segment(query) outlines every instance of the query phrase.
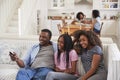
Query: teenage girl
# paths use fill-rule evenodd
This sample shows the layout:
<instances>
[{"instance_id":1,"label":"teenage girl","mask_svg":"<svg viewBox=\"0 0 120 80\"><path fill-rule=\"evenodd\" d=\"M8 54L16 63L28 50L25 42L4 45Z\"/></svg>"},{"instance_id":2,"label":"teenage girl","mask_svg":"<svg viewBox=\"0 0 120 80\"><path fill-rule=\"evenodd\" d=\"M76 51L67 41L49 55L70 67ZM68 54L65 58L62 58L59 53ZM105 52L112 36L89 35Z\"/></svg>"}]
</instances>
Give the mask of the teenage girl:
<instances>
[{"instance_id":1,"label":"teenage girl","mask_svg":"<svg viewBox=\"0 0 120 80\"><path fill-rule=\"evenodd\" d=\"M101 42L99 37L92 31L82 31L79 36L80 36L79 39L79 44L81 48L80 53L82 54L80 55L84 70L85 70L85 74L78 79L76 80L107 80L107 76L103 61L103 52Z\"/></svg>"},{"instance_id":2,"label":"teenage girl","mask_svg":"<svg viewBox=\"0 0 120 80\"><path fill-rule=\"evenodd\" d=\"M55 64L55 72L49 72L46 78L46 80L75 80L79 77L77 75L76 64L77 64L78 56L76 52L73 48L73 45L71 37L67 34L62 34L58 39L58 50L55 54L54 56Z\"/></svg>"}]
</instances>

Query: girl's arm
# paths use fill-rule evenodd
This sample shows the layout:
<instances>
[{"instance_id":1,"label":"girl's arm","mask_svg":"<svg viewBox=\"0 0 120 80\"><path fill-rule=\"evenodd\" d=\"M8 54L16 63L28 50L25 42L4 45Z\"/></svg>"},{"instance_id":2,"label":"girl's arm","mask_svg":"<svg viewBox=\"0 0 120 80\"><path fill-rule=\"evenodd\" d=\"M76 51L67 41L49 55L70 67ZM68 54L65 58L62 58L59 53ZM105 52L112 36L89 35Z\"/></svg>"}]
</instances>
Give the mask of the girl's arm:
<instances>
[{"instance_id":1,"label":"girl's arm","mask_svg":"<svg viewBox=\"0 0 120 80\"><path fill-rule=\"evenodd\" d=\"M92 26L93 24L92 29L93 31L94 27L94 26L97 21L98 20L94 19L92 21Z\"/></svg>"},{"instance_id":2,"label":"girl's arm","mask_svg":"<svg viewBox=\"0 0 120 80\"><path fill-rule=\"evenodd\" d=\"M57 67L55 67L55 71L58 72L64 72L66 70L61 70Z\"/></svg>"},{"instance_id":3,"label":"girl's arm","mask_svg":"<svg viewBox=\"0 0 120 80\"><path fill-rule=\"evenodd\" d=\"M67 68L66 70L62 70L57 67L55 67L55 71L59 72L63 72L73 74L75 74L76 70L76 67L77 61L72 61L71 64L71 68Z\"/></svg>"},{"instance_id":4,"label":"girl's arm","mask_svg":"<svg viewBox=\"0 0 120 80\"><path fill-rule=\"evenodd\" d=\"M57 61L57 53L58 52L54 53L54 61L55 65L54 66L54 70L57 72L64 72L64 70L62 70L57 67L59 63Z\"/></svg>"},{"instance_id":5,"label":"girl's arm","mask_svg":"<svg viewBox=\"0 0 120 80\"><path fill-rule=\"evenodd\" d=\"M71 61L71 68L66 69L65 71L66 73L75 74L76 72L76 67L78 59L78 56L75 50L72 50L69 55L71 55L69 57Z\"/></svg>"},{"instance_id":6,"label":"girl's arm","mask_svg":"<svg viewBox=\"0 0 120 80\"><path fill-rule=\"evenodd\" d=\"M76 66L77 68L76 64L77 66L77 61L73 61L71 62L72 68L71 69L71 73L74 74L76 73Z\"/></svg>"},{"instance_id":7,"label":"girl's arm","mask_svg":"<svg viewBox=\"0 0 120 80\"><path fill-rule=\"evenodd\" d=\"M94 54L93 57L91 68L84 76L83 74L82 80L86 80L91 76L94 74L98 67L101 59L101 56L97 54Z\"/></svg>"},{"instance_id":8,"label":"girl's arm","mask_svg":"<svg viewBox=\"0 0 120 80\"><path fill-rule=\"evenodd\" d=\"M77 61L72 61L71 64L71 68L67 69L64 71L65 73L74 74L76 73L76 67Z\"/></svg>"}]
</instances>

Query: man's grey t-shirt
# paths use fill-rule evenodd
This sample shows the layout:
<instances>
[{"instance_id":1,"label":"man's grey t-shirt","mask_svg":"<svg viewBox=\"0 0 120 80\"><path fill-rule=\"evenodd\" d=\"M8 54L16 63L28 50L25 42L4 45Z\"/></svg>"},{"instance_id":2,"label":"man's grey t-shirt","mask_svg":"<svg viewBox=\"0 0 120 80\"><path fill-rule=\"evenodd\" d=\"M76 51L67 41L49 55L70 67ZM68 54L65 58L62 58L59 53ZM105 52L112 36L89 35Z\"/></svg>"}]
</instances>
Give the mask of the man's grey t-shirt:
<instances>
[{"instance_id":1,"label":"man's grey t-shirt","mask_svg":"<svg viewBox=\"0 0 120 80\"><path fill-rule=\"evenodd\" d=\"M91 49L90 50L86 50L82 53L81 58L82 63L86 73L87 72L90 70L92 62L93 56L94 54L98 54L98 55L102 56L101 61L100 59L100 63L96 72L101 72L105 71L105 69L103 61L103 52L101 48L102 47L96 46Z\"/></svg>"},{"instance_id":2,"label":"man's grey t-shirt","mask_svg":"<svg viewBox=\"0 0 120 80\"><path fill-rule=\"evenodd\" d=\"M36 69L37 68L44 67L53 68L54 66L54 52L53 47L51 44L50 46L42 47L40 49L38 53L35 58L35 59L32 64L31 67L32 68Z\"/></svg>"}]
</instances>

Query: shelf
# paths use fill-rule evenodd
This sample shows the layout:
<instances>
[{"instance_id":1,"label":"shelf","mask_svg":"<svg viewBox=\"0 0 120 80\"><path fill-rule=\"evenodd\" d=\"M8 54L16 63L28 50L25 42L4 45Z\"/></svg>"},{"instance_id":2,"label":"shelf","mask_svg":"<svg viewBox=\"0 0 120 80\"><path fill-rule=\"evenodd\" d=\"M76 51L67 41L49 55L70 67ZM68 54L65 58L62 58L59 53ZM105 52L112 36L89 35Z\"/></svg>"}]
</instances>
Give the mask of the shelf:
<instances>
[{"instance_id":1,"label":"shelf","mask_svg":"<svg viewBox=\"0 0 120 80\"><path fill-rule=\"evenodd\" d=\"M120 8L102 8L99 10L103 11L101 10L112 11L120 11Z\"/></svg>"},{"instance_id":2,"label":"shelf","mask_svg":"<svg viewBox=\"0 0 120 80\"><path fill-rule=\"evenodd\" d=\"M48 3L49 5L48 9L63 9L65 6L65 1L63 0L50 0L50 3Z\"/></svg>"},{"instance_id":3,"label":"shelf","mask_svg":"<svg viewBox=\"0 0 120 80\"><path fill-rule=\"evenodd\" d=\"M110 19L102 19L101 22L105 22L103 21L108 22L108 21L111 22L116 22L116 20Z\"/></svg>"},{"instance_id":4,"label":"shelf","mask_svg":"<svg viewBox=\"0 0 120 80\"><path fill-rule=\"evenodd\" d=\"M102 2L118 2L118 0L102 0Z\"/></svg>"},{"instance_id":5,"label":"shelf","mask_svg":"<svg viewBox=\"0 0 120 80\"><path fill-rule=\"evenodd\" d=\"M119 10L120 6L119 5L119 1L117 0L102 0L101 3L101 9L106 10Z\"/></svg>"}]
</instances>

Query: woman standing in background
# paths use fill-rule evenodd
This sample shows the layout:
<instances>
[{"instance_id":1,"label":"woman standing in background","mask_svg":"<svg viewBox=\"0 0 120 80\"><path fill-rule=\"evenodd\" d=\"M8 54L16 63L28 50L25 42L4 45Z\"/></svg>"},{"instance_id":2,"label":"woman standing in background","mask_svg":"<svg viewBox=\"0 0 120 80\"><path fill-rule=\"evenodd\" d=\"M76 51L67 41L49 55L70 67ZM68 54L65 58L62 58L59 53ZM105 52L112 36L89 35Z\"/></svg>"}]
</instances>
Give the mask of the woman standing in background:
<instances>
[{"instance_id":1,"label":"woman standing in background","mask_svg":"<svg viewBox=\"0 0 120 80\"><path fill-rule=\"evenodd\" d=\"M93 30L96 34L100 34L101 22L100 16L100 12L98 10L94 10L92 11L93 23Z\"/></svg>"}]
</instances>

